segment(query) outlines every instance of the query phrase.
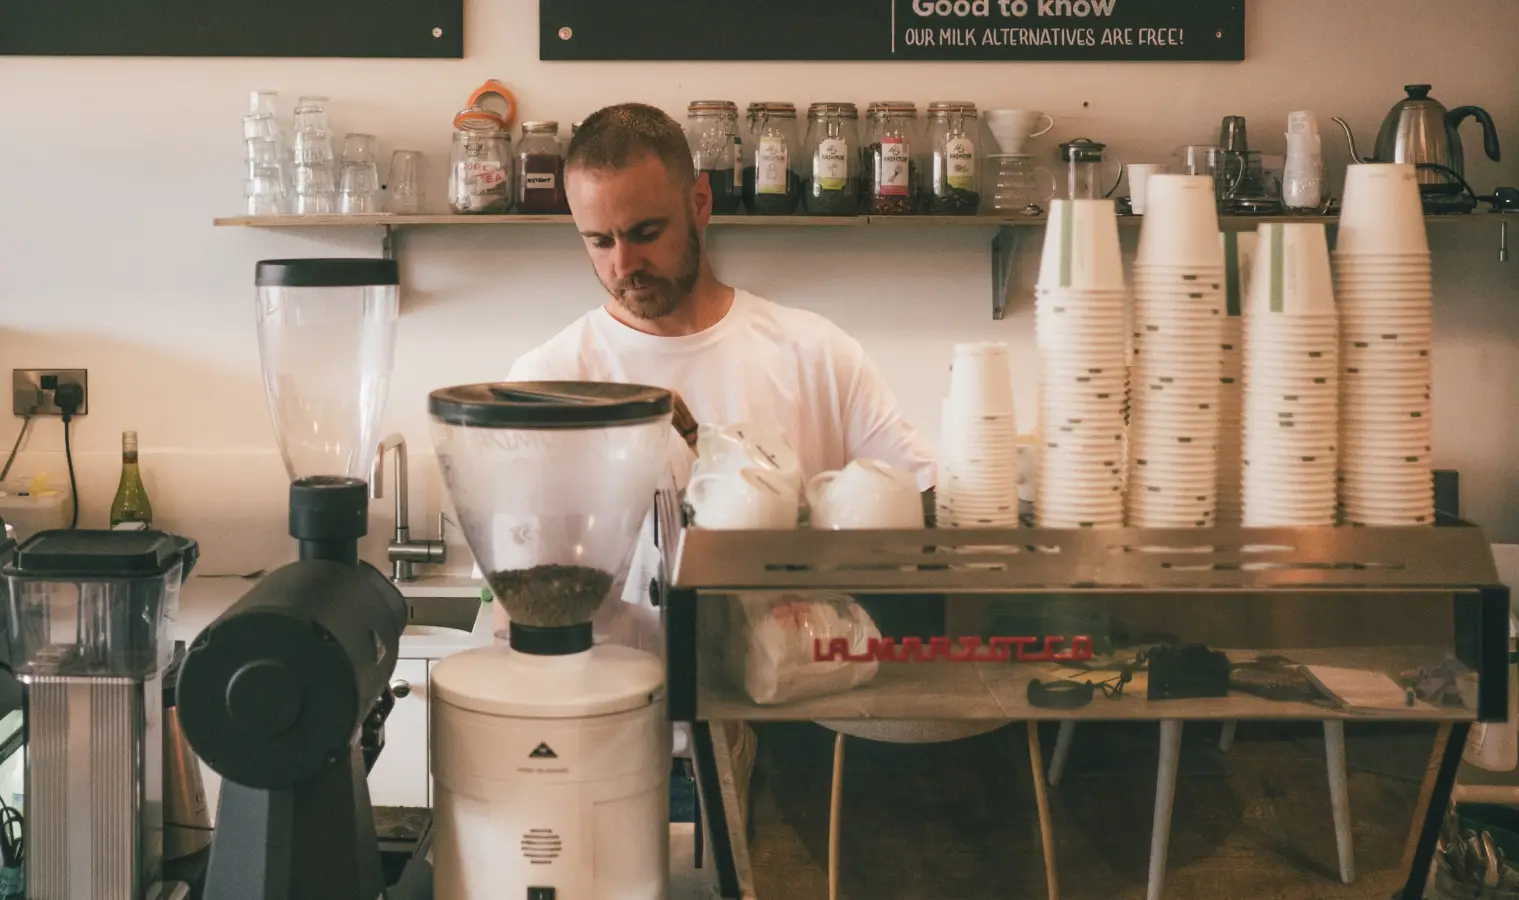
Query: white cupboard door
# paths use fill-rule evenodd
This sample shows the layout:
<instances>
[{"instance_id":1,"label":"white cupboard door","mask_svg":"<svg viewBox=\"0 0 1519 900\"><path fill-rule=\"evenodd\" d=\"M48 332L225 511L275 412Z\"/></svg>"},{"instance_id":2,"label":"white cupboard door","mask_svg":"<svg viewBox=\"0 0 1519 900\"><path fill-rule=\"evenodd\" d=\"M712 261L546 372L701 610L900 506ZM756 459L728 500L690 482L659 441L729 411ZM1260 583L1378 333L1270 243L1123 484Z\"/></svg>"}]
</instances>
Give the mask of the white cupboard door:
<instances>
[{"instance_id":1,"label":"white cupboard door","mask_svg":"<svg viewBox=\"0 0 1519 900\"><path fill-rule=\"evenodd\" d=\"M368 777L372 806L428 807L429 803L428 716L428 662L422 659L403 659L398 662L390 682L397 695L395 705L386 722L384 749Z\"/></svg>"}]
</instances>

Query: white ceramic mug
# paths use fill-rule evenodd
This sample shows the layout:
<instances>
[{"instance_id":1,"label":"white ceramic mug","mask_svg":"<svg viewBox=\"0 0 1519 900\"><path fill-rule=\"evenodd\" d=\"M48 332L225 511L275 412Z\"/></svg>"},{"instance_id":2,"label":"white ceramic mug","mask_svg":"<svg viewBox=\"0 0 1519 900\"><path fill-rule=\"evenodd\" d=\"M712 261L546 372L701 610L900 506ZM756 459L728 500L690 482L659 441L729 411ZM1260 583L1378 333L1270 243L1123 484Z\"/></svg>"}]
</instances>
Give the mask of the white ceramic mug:
<instances>
[{"instance_id":1,"label":"white ceramic mug","mask_svg":"<svg viewBox=\"0 0 1519 900\"><path fill-rule=\"evenodd\" d=\"M915 529L924 527L922 498L915 479L911 474L876 460L856 460L843 469L821 473L808 482L806 493L813 527L827 529Z\"/></svg>"},{"instance_id":2,"label":"white ceramic mug","mask_svg":"<svg viewBox=\"0 0 1519 900\"><path fill-rule=\"evenodd\" d=\"M1132 212L1137 215L1143 215L1147 206L1148 190L1148 181L1151 176L1165 173L1167 169L1165 165L1143 164L1129 164L1126 168L1129 181L1130 200Z\"/></svg>"},{"instance_id":3,"label":"white ceramic mug","mask_svg":"<svg viewBox=\"0 0 1519 900\"><path fill-rule=\"evenodd\" d=\"M686 490L686 498L694 513L694 527L731 530L748 529L793 529L797 526L798 508L798 494L778 472L757 468L744 468L736 471L701 474L693 478Z\"/></svg>"},{"instance_id":4,"label":"white ceramic mug","mask_svg":"<svg viewBox=\"0 0 1519 900\"><path fill-rule=\"evenodd\" d=\"M799 456L787 443L778 429L768 428L748 421L721 425L705 424L698 429L697 447L698 461L694 471L698 473L721 472L734 472L747 467L768 469L779 473L796 493L800 493L804 485Z\"/></svg>"}]
</instances>

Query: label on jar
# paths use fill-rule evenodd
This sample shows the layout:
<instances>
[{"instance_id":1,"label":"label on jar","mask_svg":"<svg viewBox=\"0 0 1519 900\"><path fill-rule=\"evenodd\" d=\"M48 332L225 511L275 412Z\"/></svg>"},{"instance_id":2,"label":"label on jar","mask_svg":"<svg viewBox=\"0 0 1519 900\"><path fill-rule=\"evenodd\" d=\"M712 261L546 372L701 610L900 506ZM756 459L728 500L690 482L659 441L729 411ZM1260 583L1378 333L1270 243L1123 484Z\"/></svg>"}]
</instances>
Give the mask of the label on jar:
<instances>
[{"instance_id":1,"label":"label on jar","mask_svg":"<svg viewBox=\"0 0 1519 900\"><path fill-rule=\"evenodd\" d=\"M952 188L964 190L975 190L975 150L973 142L969 138L961 137L948 140L945 147L946 169L945 167L947 184Z\"/></svg>"},{"instance_id":2,"label":"label on jar","mask_svg":"<svg viewBox=\"0 0 1519 900\"><path fill-rule=\"evenodd\" d=\"M500 161L478 160L470 160L463 164L467 183L473 192L484 193L506 181L506 171L504 166Z\"/></svg>"},{"instance_id":3,"label":"label on jar","mask_svg":"<svg viewBox=\"0 0 1519 900\"><path fill-rule=\"evenodd\" d=\"M848 178L848 146L845 140L837 138L829 138L820 141L814 163L814 181L820 189L834 191L846 189Z\"/></svg>"},{"instance_id":4,"label":"label on jar","mask_svg":"<svg viewBox=\"0 0 1519 900\"><path fill-rule=\"evenodd\" d=\"M760 138L756 159L757 170L756 185L756 194L788 194L788 154L785 140L780 137L765 136Z\"/></svg>"},{"instance_id":5,"label":"label on jar","mask_svg":"<svg viewBox=\"0 0 1519 900\"><path fill-rule=\"evenodd\" d=\"M888 196L906 196L909 192L910 160L910 148L906 140L900 137L890 137L881 139L878 163L878 194Z\"/></svg>"},{"instance_id":6,"label":"label on jar","mask_svg":"<svg viewBox=\"0 0 1519 900\"><path fill-rule=\"evenodd\" d=\"M523 189L532 191L537 190L552 191L556 189L557 181L555 173L524 173Z\"/></svg>"},{"instance_id":7,"label":"label on jar","mask_svg":"<svg viewBox=\"0 0 1519 900\"><path fill-rule=\"evenodd\" d=\"M731 142L732 176L732 193L741 195L743 188L743 159L742 140L738 135L734 135Z\"/></svg>"}]
</instances>

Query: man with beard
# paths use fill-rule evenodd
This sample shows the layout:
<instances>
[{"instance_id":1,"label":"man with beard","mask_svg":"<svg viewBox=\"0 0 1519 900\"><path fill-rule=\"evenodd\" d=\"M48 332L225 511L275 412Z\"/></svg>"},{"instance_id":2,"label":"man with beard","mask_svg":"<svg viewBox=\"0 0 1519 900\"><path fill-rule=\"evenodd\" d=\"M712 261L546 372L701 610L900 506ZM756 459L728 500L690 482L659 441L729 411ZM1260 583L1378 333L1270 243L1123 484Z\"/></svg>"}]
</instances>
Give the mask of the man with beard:
<instances>
[{"instance_id":1,"label":"man with beard","mask_svg":"<svg viewBox=\"0 0 1519 900\"><path fill-rule=\"evenodd\" d=\"M805 478L841 467L858 458L878 459L914 474L924 491L934 484L934 460L899 411L897 401L858 343L835 325L812 312L781 306L718 281L704 249L703 231L712 214L712 192L705 178L699 179L681 127L663 111L641 104L625 104L601 109L583 121L570 144L565 165L566 190L573 218L609 300L515 363L510 380L581 380L648 384L671 390L677 396L671 460L681 487L689 475L698 423L754 423L780 433L798 453ZM629 603L606 603L596 625L601 637L657 651L658 617L645 596L657 559L647 526L622 596ZM753 763L754 736L747 729L727 728L737 752L735 765L744 786Z\"/></svg>"}]
</instances>

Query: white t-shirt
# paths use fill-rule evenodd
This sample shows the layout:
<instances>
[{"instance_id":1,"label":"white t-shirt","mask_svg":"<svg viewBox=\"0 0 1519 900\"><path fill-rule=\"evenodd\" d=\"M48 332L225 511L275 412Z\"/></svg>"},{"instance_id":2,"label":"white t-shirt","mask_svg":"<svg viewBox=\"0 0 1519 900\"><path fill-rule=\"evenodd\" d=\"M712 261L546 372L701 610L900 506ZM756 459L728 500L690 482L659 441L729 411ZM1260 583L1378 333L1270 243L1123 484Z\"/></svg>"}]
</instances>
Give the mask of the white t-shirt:
<instances>
[{"instance_id":1,"label":"white t-shirt","mask_svg":"<svg viewBox=\"0 0 1519 900\"><path fill-rule=\"evenodd\" d=\"M508 380L582 380L646 384L677 392L699 424L748 422L778 430L798 453L805 478L845 466L854 459L876 459L913 473L924 491L935 485L934 457L900 413L896 399L857 341L826 319L809 311L785 307L738 289L730 311L716 325L692 336L664 337L642 333L618 321L603 307L588 313L512 365ZM641 545L623 599L646 604L650 555ZM677 485L683 488L694 456L671 428L671 461Z\"/></svg>"}]
</instances>

